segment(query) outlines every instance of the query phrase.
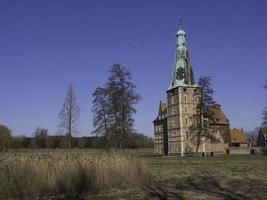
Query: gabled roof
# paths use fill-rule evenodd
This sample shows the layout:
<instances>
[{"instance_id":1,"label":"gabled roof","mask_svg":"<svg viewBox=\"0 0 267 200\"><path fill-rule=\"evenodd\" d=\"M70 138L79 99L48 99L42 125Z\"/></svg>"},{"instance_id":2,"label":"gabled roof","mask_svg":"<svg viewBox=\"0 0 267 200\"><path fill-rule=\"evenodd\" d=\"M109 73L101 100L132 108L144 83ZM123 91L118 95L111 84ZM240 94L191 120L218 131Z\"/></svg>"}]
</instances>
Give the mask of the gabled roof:
<instances>
[{"instance_id":1,"label":"gabled roof","mask_svg":"<svg viewBox=\"0 0 267 200\"><path fill-rule=\"evenodd\" d=\"M235 129L231 129L230 132L230 143L248 143L247 137L243 129L239 129L233 128Z\"/></svg>"},{"instance_id":2,"label":"gabled roof","mask_svg":"<svg viewBox=\"0 0 267 200\"><path fill-rule=\"evenodd\" d=\"M227 125L229 124L229 120L226 117L220 106L221 105L217 105L215 106L210 108L211 112L212 110L214 122L211 124L220 125Z\"/></svg>"}]
</instances>

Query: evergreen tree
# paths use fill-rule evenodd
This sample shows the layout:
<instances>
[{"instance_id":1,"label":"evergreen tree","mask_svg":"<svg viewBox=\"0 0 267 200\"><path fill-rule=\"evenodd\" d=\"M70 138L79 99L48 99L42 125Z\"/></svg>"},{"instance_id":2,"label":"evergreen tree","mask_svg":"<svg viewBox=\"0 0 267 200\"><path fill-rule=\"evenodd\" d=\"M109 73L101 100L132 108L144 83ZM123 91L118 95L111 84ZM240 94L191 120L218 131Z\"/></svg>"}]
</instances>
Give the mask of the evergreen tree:
<instances>
[{"instance_id":1,"label":"evergreen tree","mask_svg":"<svg viewBox=\"0 0 267 200\"><path fill-rule=\"evenodd\" d=\"M94 127L96 128L95 132L108 137L116 138L118 143L118 147L124 148L126 143L125 141L128 135L133 133L133 127L134 121L133 114L137 113L134 106L140 99L140 97L135 91L136 86L132 83L130 71L124 67L119 64L114 64L109 71L110 75L106 84L104 88L97 88L94 93L93 108L92 110L94 114Z\"/></svg>"},{"instance_id":2,"label":"evergreen tree","mask_svg":"<svg viewBox=\"0 0 267 200\"><path fill-rule=\"evenodd\" d=\"M210 124L214 122L214 116L213 118L214 113L212 108L216 106L216 103L213 98L214 92L214 91L211 86L211 77L200 77L198 84L199 88L195 94L195 98L197 98L198 102L196 108L196 113L193 117L193 120L191 128L190 128L192 133L190 139L194 142L196 143L196 152L198 152L201 141L207 139L214 140L218 139L214 136L213 131L214 131Z\"/></svg>"},{"instance_id":3,"label":"evergreen tree","mask_svg":"<svg viewBox=\"0 0 267 200\"><path fill-rule=\"evenodd\" d=\"M262 120L263 118L262 127L267 127L267 105L263 111L263 115ZM267 92L267 81L266 79L264 88Z\"/></svg>"},{"instance_id":4,"label":"evergreen tree","mask_svg":"<svg viewBox=\"0 0 267 200\"><path fill-rule=\"evenodd\" d=\"M77 133L77 129L79 122L80 109L78 105L77 105L75 93L73 88L72 85L70 85L67 92L64 103L61 110L58 115L60 122L58 126L59 132L60 134L64 134L68 140L68 145L69 151L71 148L71 138L73 134Z\"/></svg>"}]
</instances>

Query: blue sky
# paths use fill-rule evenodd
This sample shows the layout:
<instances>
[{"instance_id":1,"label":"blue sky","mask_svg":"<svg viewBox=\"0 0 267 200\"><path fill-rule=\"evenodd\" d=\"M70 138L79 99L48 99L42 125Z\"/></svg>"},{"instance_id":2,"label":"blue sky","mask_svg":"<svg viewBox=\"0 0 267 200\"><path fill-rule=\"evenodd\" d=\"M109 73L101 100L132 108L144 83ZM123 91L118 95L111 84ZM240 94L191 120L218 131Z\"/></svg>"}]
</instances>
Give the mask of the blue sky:
<instances>
[{"instance_id":1,"label":"blue sky","mask_svg":"<svg viewBox=\"0 0 267 200\"><path fill-rule=\"evenodd\" d=\"M104 84L108 75L108 68L116 62L130 68L137 87L137 91L142 97L137 109L135 129L152 137L153 131L152 122L157 113L159 101L166 99L166 90L170 84L175 45L175 35L179 25L177 16L183 16L183 26L187 34L187 42L196 78L203 76L212 76L216 99L221 105L230 121L232 127L243 127L248 131L261 124L261 112L267 103L265 98L267 94L263 89L264 82L267 78L267 1L261 0L256 1L250 0L205 0L201 1L193 0L139 0L90 0L86 1L80 0L75 1L63 0L30 1L0 0L0 89L1 93L0 102L0 123L5 124L11 128L16 135L31 135L36 127L40 126L48 129L51 134L55 133L58 120L57 116L61 108L68 85L72 82L81 110L80 135L88 135L93 130L91 109L92 95L95 88Z\"/></svg>"}]
</instances>

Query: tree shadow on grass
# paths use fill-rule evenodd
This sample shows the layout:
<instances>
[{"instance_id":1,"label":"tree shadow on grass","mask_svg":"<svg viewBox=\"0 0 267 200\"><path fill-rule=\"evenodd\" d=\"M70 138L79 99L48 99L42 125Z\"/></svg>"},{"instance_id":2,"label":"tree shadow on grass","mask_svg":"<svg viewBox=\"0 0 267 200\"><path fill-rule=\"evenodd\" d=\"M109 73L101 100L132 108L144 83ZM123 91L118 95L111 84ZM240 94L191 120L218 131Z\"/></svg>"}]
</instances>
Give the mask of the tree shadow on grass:
<instances>
[{"instance_id":1,"label":"tree shadow on grass","mask_svg":"<svg viewBox=\"0 0 267 200\"><path fill-rule=\"evenodd\" d=\"M226 200L245 200L252 199L247 196L243 194L241 194L235 191L239 188L231 188L231 186L226 187L221 185L216 179L211 176L201 176L196 177L192 176L193 177L188 177L184 179L179 180L177 184L176 183L176 188L180 190L188 190L200 192L204 193L204 194L216 196L220 198L222 198Z\"/></svg>"},{"instance_id":2,"label":"tree shadow on grass","mask_svg":"<svg viewBox=\"0 0 267 200\"><path fill-rule=\"evenodd\" d=\"M160 200L184 200L184 199L181 194L176 190L171 189L173 188L168 188L157 186L147 186L144 188L147 193L147 198L156 198Z\"/></svg>"},{"instance_id":3,"label":"tree shadow on grass","mask_svg":"<svg viewBox=\"0 0 267 200\"><path fill-rule=\"evenodd\" d=\"M213 199L238 200L261 199L266 199L264 197L267 193L267 183L262 180L254 179L234 179L227 180L224 184L220 181L210 175L200 176L202 175L194 175L184 178L178 179L172 186L170 182L167 184L162 183L152 186L146 186L144 189L146 193L146 199L172 200L173 199L177 200L196 199Z\"/></svg>"}]
</instances>

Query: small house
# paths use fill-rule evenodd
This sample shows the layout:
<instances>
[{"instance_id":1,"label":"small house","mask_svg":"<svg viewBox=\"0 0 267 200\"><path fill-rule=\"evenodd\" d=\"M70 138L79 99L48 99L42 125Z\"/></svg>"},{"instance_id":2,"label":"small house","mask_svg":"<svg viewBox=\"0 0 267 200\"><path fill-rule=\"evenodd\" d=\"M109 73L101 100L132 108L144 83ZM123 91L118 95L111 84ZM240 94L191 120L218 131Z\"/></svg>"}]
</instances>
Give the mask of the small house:
<instances>
[{"instance_id":1,"label":"small house","mask_svg":"<svg viewBox=\"0 0 267 200\"><path fill-rule=\"evenodd\" d=\"M232 147L249 147L249 143L246 135L243 129L244 128L239 129L235 128L230 130L230 142L229 146Z\"/></svg>"}]
</instances>

